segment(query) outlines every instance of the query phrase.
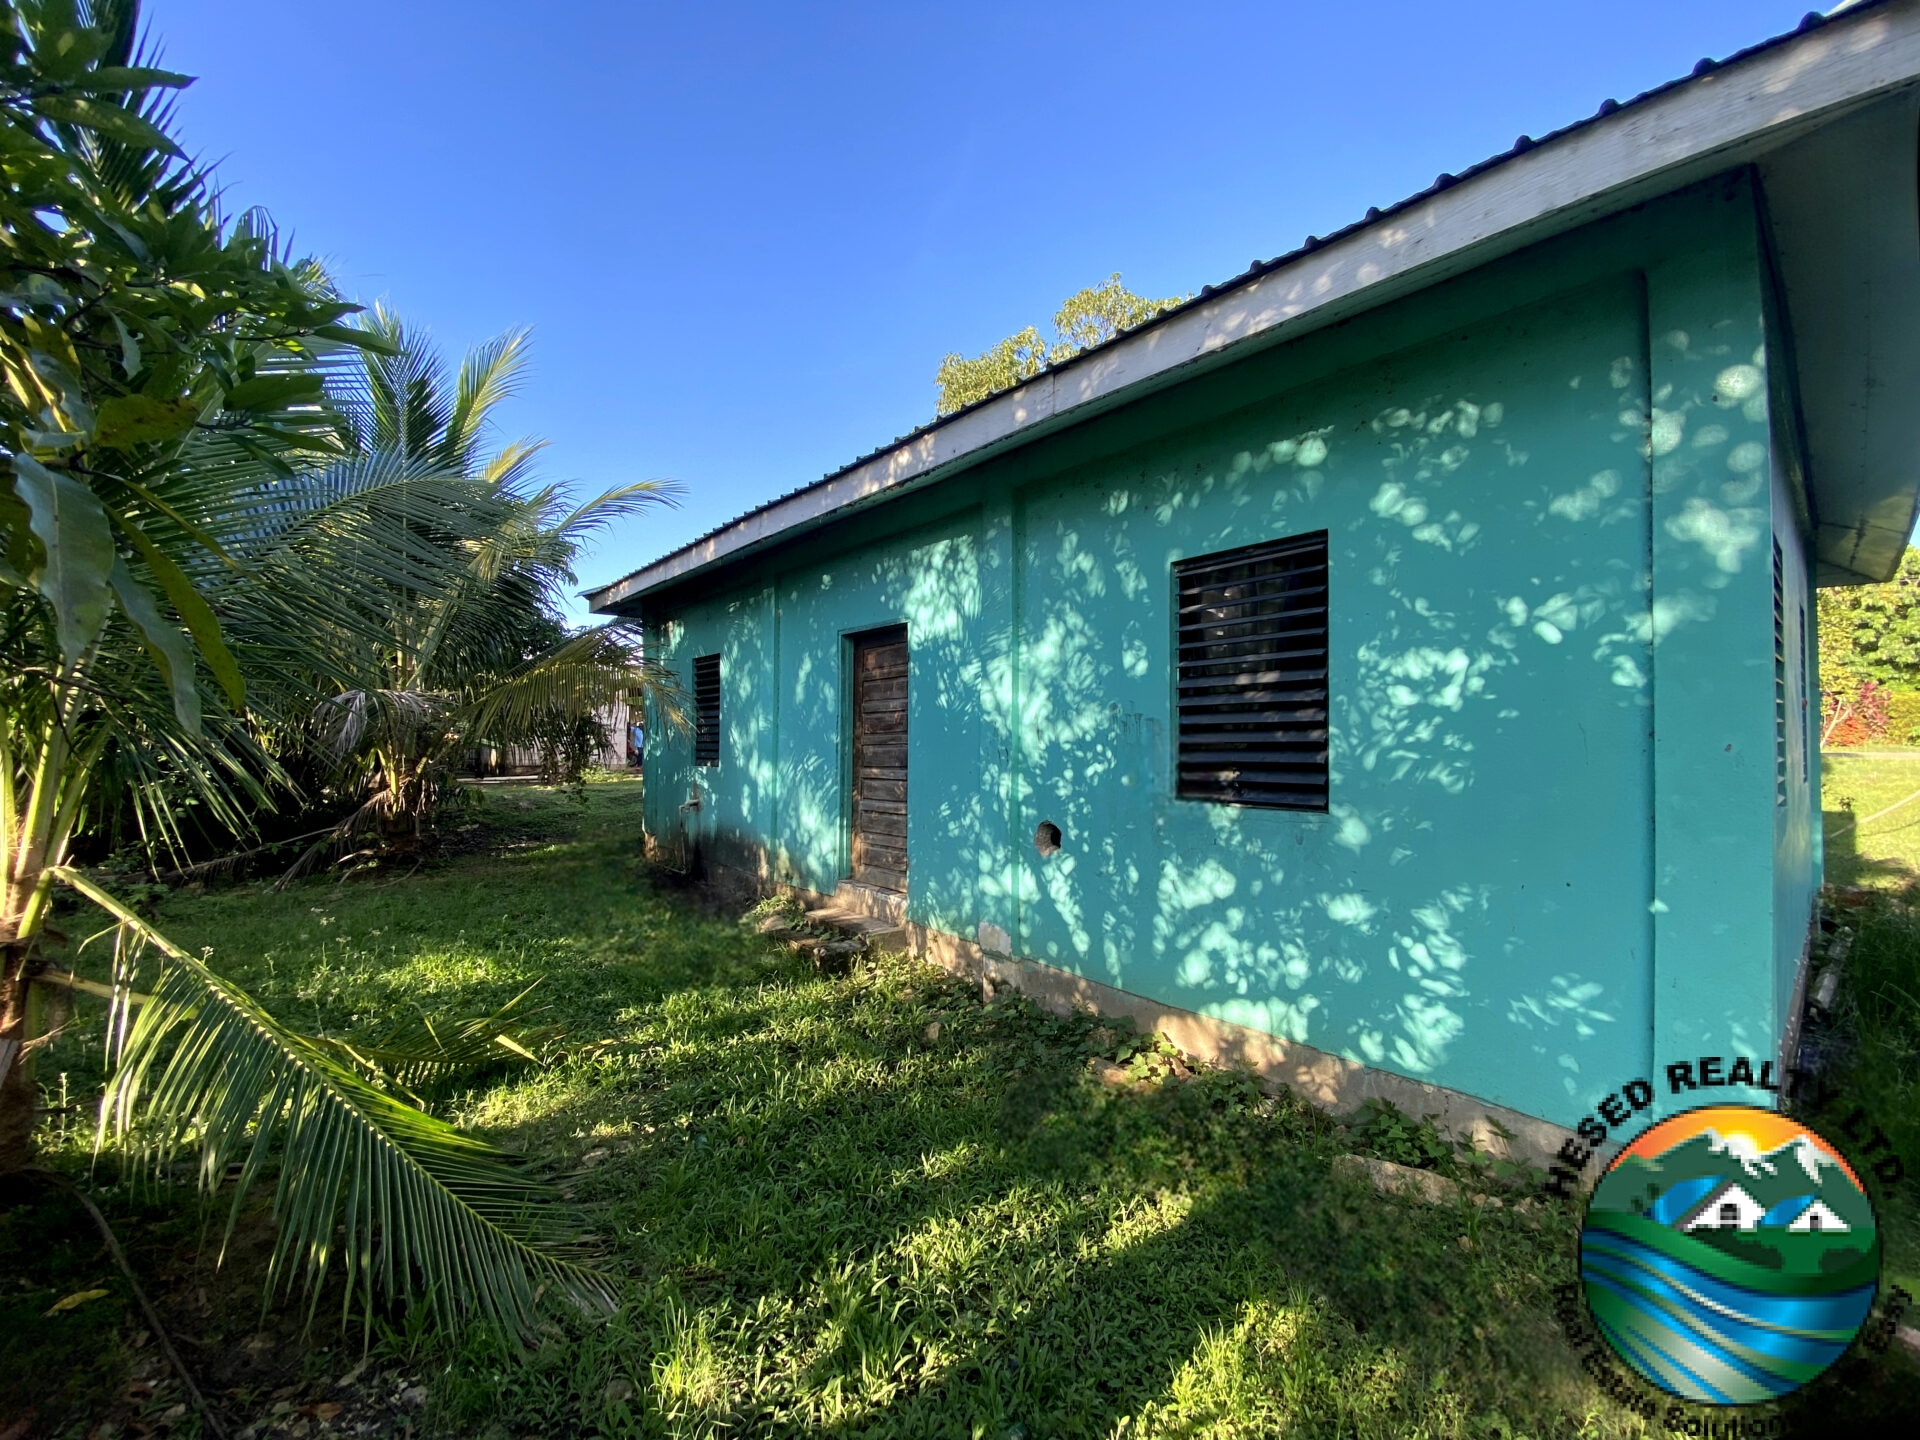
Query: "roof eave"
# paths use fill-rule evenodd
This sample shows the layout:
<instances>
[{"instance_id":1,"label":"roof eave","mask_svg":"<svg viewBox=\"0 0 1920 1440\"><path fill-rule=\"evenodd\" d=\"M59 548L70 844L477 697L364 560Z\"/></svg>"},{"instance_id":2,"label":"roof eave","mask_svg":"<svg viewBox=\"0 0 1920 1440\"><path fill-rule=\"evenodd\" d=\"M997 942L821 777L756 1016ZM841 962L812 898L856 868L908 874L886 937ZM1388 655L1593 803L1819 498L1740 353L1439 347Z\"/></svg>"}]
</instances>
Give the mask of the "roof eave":
<instances>
[{"instance_id":1,"label":"roof eave","mask_svg":"<svg viewBox=\"0 0 1920 1440\"><path fill-rule=\"evenodd\" d=\"M1878 583L1892 577L1912 535L1920 496L1920 249L1920 88L1907 87L1771 153L1759 166L1794 362L1818 584Z\"/></svg>"},{"instance_id":2,"label":"roof eave","mask_svg":"<svg viewBox=\"0 0 1920 1440\"><path fill-rule=\"evenodd\" d=\"M1527 149L1517 150L1325 242L1315 241L1271 268L1220 288L1148 324L764 507L587 596L594 612L628 612L644 597L803 535L846 512L930 484L1125 401L1418 290L1521 248L1763 156L1920 77L1920 0L1889 0L1851 11L1600 115Z\"/></svg>"}]
</instances>

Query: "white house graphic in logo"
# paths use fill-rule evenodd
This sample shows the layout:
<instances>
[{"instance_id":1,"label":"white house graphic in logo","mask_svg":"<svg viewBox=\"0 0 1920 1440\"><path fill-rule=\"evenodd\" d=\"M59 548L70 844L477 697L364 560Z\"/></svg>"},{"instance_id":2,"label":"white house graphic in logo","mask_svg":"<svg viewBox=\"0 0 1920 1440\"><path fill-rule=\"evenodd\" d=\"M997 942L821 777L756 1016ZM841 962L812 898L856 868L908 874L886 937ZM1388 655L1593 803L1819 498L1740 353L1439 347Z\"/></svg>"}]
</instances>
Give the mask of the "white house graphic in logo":
<instances>
[{"instance_id":1,"label":"white house graphic in logo","mask_svg":"<svg viewBox=\"0 0 1920 1440\"><path fill-rule=\"evenodd\" d=\"M1689 1232L1704 1230L1735 1230L1749 1233L1761 1228L1782 1228L1793 1233L1827 1232L1845 1234L1851 1227L1823 1201L1810 1195L1795 1196L1767 1210L1736 1181L1730 1180L1712 1190L1680 1224L1680 1228Z\"/></svg>"}]
</instances>

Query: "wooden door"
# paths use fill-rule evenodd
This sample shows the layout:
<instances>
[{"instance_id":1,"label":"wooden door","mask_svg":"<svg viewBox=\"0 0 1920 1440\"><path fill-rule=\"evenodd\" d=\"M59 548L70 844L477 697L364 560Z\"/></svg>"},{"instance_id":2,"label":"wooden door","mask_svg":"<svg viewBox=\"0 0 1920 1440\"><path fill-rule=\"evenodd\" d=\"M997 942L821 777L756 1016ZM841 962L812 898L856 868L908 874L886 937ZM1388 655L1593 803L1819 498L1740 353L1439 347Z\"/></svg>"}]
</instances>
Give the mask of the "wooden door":
<instances>
[{"instance_id":1,"label":"wooden door","mask_svg":"<svg viewBox=\"0 0 1920 1440\"><path fill-rule=\"evenodd\" d=\"M907 853L906 806L908 735L908 651L906 627L898 626L854 638L851 877L855 883L901 893L906 889Z\"/></svg>"}]
</instances>

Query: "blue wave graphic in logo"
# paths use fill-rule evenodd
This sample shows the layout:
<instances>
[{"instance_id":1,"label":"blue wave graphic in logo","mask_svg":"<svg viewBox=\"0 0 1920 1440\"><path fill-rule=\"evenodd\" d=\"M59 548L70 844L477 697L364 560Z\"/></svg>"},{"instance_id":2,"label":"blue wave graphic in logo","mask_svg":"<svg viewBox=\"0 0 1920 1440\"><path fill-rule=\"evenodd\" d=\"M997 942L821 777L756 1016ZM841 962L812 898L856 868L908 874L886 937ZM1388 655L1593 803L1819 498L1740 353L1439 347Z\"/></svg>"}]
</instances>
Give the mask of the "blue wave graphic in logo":
<instances>
[{"instance_id":1,"label":"blue wave graphic in logo","mask_svg":"<svg viewBox=\"0 0 1920 1440\"><path fill-rule=\"evenodd\" d=\"M1667 1225L1676 1224L1715 1189L1719 1182L1715 1176L1702 1176L1676 1183L1661 1196L1648 1213L1648 1218L1658 1224Z\"/></svg>"},{"instance_id":2,"label":"blue wave graphic in logo","mask_svg":"<svg viewBox=\"0 0 1920 1440\"><path fill-rule=\"evenodd\" d=\"M1590 1224L1582 1239L1582 1276L1596 1323L1623 1358L1670 1393L1710 1405L1756 1404L1792 1392L1838 1360L1867 1316L1878 1287L1868 1284L1837 1292L1800 1295L1752 1290L1726 1281L1609 1228Z\"/></svg>"}]
</instances>

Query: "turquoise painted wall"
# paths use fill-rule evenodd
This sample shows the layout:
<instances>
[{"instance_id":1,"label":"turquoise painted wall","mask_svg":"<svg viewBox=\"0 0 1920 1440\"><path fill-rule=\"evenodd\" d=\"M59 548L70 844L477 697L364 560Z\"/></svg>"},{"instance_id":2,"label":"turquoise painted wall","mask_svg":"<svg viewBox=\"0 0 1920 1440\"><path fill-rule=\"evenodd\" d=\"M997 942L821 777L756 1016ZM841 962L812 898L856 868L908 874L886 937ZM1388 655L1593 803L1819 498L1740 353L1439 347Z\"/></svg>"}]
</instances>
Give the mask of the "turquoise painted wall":
<instances>
[{"instance_id":1,"label":"turquoise painted wall","mask_svg":"<svg viewBox=\"0 0 1920 1440\"><path fill-rule=\"evenodd\" d=\"M1816 877L1810 780L1794 728L1785 804L1775 785L1772 543L1783 547L1795 697L1805 696L1812 647L1797 619L1809 590L1795 507L1789 397L1768 380L1768 287L1751 191L1738 175L1510 259L1410 300L1182 385L818 533L716 580L648 600L656 653L688 678L694 655L723 655L723 760L696 771L684 734L649 744L647 823L656 839L824 892L845 875L849 636L904 620L910 637L909 916L969 940L1004 931L1015 954L1568 1124L1621 1082L1673 1057L1734 1052L1773 1057ZM1333 717L1331 811L1314 816L1172 799L1171 563L1181 558L1319 528L1329 531ZM1064 831L1062 851L1042 858L1030 840L1043 819Z\"/></svg>"}]
</instances>

